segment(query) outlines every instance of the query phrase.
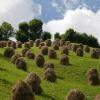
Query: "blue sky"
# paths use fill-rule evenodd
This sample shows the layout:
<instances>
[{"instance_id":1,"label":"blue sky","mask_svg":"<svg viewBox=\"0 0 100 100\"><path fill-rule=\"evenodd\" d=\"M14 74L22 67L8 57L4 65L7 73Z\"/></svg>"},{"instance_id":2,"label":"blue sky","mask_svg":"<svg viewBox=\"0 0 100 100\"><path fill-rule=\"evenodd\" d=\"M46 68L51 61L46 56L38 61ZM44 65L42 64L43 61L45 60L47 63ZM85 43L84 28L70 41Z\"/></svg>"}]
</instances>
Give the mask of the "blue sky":
<instances>
[{"instance_id":1,"label":"blue sky","mask_svg":"<svg viewBox=\"0 0 100 100\"><path fill-rule=\"evenodd\" d=\"M86 32L87 34L91 34L98 38L98 39L100 43L100 0L0 0L0 25L3 21L7 21L9 22L13 25L15 29L17 29L18 23L21 22L25 21L27 22L34 18L38 18L42 20L44 22L43 26L43 30L51 32L51 34L54 34L56 32L64 33L67 29L72 28L77 31L82 32Z\"/></svg>"}]
</instances>

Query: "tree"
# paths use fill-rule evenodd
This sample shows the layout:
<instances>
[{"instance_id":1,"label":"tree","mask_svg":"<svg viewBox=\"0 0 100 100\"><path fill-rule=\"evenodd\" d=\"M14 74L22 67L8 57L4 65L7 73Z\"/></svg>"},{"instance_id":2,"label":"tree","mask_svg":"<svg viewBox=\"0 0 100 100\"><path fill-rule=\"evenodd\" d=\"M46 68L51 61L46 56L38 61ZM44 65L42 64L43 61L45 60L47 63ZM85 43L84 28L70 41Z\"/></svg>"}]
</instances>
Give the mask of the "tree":
<instances>
[{"instance_id":1,"label":"tree","mask_svg":"<svg viewBox=\"0 0 100 100\"><path fill-rule=\"evenodd\" d=\"M30 31L29 30L29 26L27 22L21 22L19 25L19 30L26 32Z\"/></svg>"},{"instance_id":2,"label":"tree","mask_svg":"<svg viewBox=\"0 0 100 100\"><path fill-rule=\"evenodd\" d=\"M60 33L56 32L54 35L54 39L61 39Z\"/></svg>"},{"instance_id":3,"label":"tree","mask_svg":"<svg viewBox=\"0 0 100 100\"><path fill-rule=\"evenodd\" d=\"M42 29L43 22L42 21L37 19L34 19L29 22L30 34L31 37L30 38L34 40L37 38L40 38L41 37Z\"/></svg>"},{"instance_id":4,"label":"tree","mask_svg":"<svg viewBox=\"0 0 100 100\"><path fill-rule=\"evenodd\" d=\"M64 35L64 39L67 41L75 42L76 34L76 32L72 29L70 29L66 31Z\"/></svg>"},{"instance_id":5,"label":"tree","mask_svg":"<svg viewBox=\"0 0 100 100\"><path fill-rule=\"evenodd\" d=\"M0 27L0 40L7 40L11 37L14 36L14 30L11 24L7 22L3 22L1 26Z\"/></svg>"},{"instance_id":6,"label":"tree","mask_svg":"<svg viewBox=\"0 0 100 100\"><path fill-rule=\"evenodd\" d=\"M41 37L44 41L48 39L51 39L51 35L50 32L43 32L41 36Z\"/></svg>"},{"instance_id":7,"label":"tree","mask_svg":"<svg viewBox=\"0 0 100 100\"><path fill-rule=\"evenodd\" d=\"M20 30L19 29L16 33L16 37L17 41L26 42L28 41L29 37L28 38L27 34Z\"/></svg>"}]
</instances>

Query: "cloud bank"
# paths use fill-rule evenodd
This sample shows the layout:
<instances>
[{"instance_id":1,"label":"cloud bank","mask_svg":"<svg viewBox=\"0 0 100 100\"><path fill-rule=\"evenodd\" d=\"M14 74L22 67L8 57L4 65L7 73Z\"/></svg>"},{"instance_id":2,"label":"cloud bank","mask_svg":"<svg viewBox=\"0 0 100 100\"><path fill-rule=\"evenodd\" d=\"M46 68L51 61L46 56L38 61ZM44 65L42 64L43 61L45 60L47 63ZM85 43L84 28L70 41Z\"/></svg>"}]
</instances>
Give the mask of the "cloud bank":
<instances>
[{"instance_id":1,"label":"cloud bank","mask_svg":"<svg viewBox=\"0 0 100 100\"><path fill-rule=\"evenodd\" d=\"M66 13L64 15L63 19L56 20L52 20L47 23L46 22L43 26L43 30L46 31L48 31L54 34L56 32L64 33L67 29L72 28L79 32L85 32L89 34L91 34L98 38L100 43L100 10L99 10L95 13L90 10L86 9L87 8L83 8L81 9L77 9L73 11L74 10L70 10L66 11Z\"/></svg>"},{"instance_id":2,"label":"cloud bank","mask_svg":"<svg viewBox=\"0 0 100 100\"><path fill-rule=\"evenodd\" d=\"M0 23L4 22L2 21L7 21L14 25L16 27L19 22L23 21L27 21L32 19L33 18L41 15L41 10L42 8L40 4L36 4L36 3L32 1L34 0L0 0Z\"/></svg>"}]
</instances>

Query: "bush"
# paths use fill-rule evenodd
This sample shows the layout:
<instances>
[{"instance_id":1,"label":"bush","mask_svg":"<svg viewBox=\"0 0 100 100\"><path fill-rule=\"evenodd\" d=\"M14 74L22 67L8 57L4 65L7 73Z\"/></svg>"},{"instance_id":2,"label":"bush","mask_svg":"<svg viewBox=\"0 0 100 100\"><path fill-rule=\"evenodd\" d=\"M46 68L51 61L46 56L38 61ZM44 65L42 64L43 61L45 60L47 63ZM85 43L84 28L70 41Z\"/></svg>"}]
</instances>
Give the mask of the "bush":
<instances>
[{"instance_id":1,"label":"bush","mask_svg":"<svg viewBox=\"0 0 100 100\"><path fill-rule=\"evenodd\" d=\"M39 77L40 76L38 76L34 73L30 73L27 77L25 81L29 84L32 89L32 91L36 94L41 94L42 93L42 89L40 85L41 81Z\"/></svg>"},{"instance_id":2,"label":"bush","mask_svg":"<svg viewBox=\"0 0 100 100\"><path fill-rule=\"evenodd\" d=\"M57 58L57 55L55 50L54 49L50 49L48 53L49 58L53 59Z\"/></svg>"},{"instance_id":3,"label":"bush","mask_svg":"<svg viewBox=\"0 0 100 100\"><path fill-rule=\"evenodd\" d=\"M56 80L56 76L55 72L53 68L47 68L45 71L45 75L44 79L48 81L55 82Z\"/></svg>"},{"instance_id":4,"label":"bush","mask_svg":"<svg viewBox=\"0 0 100 100\"><path fill-rule=\"evenodd\" d=\"M67 94L66 100L85 100L85 95L80 91L76 89L72 89L74 90L69 91L68 96Z\"/></svg>"},{"instance_id":5,"label":"bush","mask_svg":"<svg viewBox=\"0 0 100 100\"><path fill-rule=\"evenodd\" d=\"M44 55L38 54L40 55L37 55L35 59L37 67L38 66L39 67L43 67L45 62L45 60L43 56Z\"/></svg>"},{"instance_id":6,"label":"bush","mask_svg":"<svg viewBox=\"0 0 100 100\"><path fill-rule=\"evenodd\" d=\"M35 98L29 85L27 84L23 81L18 81L14 86L12 90L12 100L35 100Z\"/></svg>"},{"instance_id":7,"label":"bush","mask_svg":"<svg viewBox=\"0 0 100 100\"><path fill-rule=\"evenodd\" d=\"M41 52L43 55L47 55L48 53L48 47L47 46L43 46L41 50Z\"/></svg>"},{"instance_id":8,"label":"bush","mask_svg":"<svg viewBox=\"0 0 100 100\"><path fill-rule=\"evenodd\" d=\"M14 55L15 52L13 48L8 47L6 48L5 48L4 52L4 56L10 58Z\"/></svg>"},{"instance_id":9,"label":"bush","mask_svg":"<svg viewBox=\"0 0 100 100\"><path fill-rule=\"evenodd\" d=\"M60 64L65 65L69 65L69 59L67 55L65 54L63 54L60 59Z\"/></svg>"},{"instance_id":10,"label":"bush","mask_svg":"<svg viewBox=\"0 0 100 100\"><path fill-rule=\"evenodd\" d=\"M19 57L16 61L15 63L17 68L22 70L27 71L27 65L25 61L22 57Z\"/></svg>"},{"instance_id":11,"label":"bush","mask_svg":"<svg viewBox=\"0 0 100 100\"><path fill-rule=\"evenodd\" d=\"M35 58L35 54L33 53L29 50L25 53L25 56L30 59L34 59Z\"/></svg>"},{"instance_id":12,"label":"bush","mask_svg":"<svg viewBox=\"0 0 100 100\"><path fill-rule=\"evenodd\" d=\"M15 54L11 57L11 61L14 65L16 61L20 56L21 58L21 55L19 54Z\"/></svg>"},{"instance_id":13,"label":"bush","mask_svg":"<svg viewBox=\"0 0 100 100\"><path fill-rule=\"evenodd\" d=\"M83 49L79 47L80 48L77 48L76 52L77 56L83 57L84 53Z\"/></svg>"}]
</instances>

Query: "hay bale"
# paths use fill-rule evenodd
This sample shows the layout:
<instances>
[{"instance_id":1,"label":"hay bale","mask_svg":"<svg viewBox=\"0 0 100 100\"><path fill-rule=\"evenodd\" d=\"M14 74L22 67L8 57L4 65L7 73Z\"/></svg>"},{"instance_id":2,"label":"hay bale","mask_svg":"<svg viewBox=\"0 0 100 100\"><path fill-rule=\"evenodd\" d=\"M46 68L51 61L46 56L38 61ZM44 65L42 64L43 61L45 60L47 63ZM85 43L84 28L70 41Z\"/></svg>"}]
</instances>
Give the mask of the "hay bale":
<instances>
[{"instance_id":1,"label":"hay bale","mask_svg":"<svg viewBox=\"0 0 100 100\"><path fill-rule=\"evenodd\" d=\"M51 82L55 82L56 80L56 76L55 72L53 68L47 68L45 71L45 72L44 76L45 74L44 79Z\"/></svg>"},{"instance_id":2,"label":"hay bale","mask_svg":"<svg viewBox=\"0 0 100 100\"><path fill-rule=\"evenodd\" d=\"M70 90L66 98L66 100L85 100L85 95L80 91L76 89L71 89L73 90Z\"/></svg>"},{"instance_id":3,"label":"hay bale","mask_svg":"<svg viewBox=\"0 0 100 100\"><path fill-rule=\"evenodd\" d=\"M14 55L15 52L13 48L9 47L8 47L6 48L5 48L4 52L4 56L10 58Z\"/></svg>"},{"instance_id":4,"label":"hay bale","mask_svg":"<svg viewBox=\"0 0 100 100\"><path fill-rule=\"evenodd\" d=\"M79 45L75 43L72 45L72 49L75 53L76 51L79 47Z\"/></svg>"},{"instance_id":5,"label":"hay bale","mask_svg":"<svg viewBox=\"0 0 100 100\"><path fill-rule=\"evenodd\" d=\"M100 94L97 94L94 99L95 100L100 100Z\"/></svg>"},{"instance_id":6,"label":"hay bale","mask_svg":"<svg viewBox=\"0 0 100 100\"><path fill-rule=\"evenodd\" d=\"M0 41L0 48L2 48L6 47L6 42L4 41Z\"/></svg>"},{"instance_id":7,"label":"hay bale","mask_svg":"<svg viewBox=\"0 0 100 100\"><path fill-rule=\"evenodd\" d=\"M22 56L25 57L26 52L30 49L28 48L24 48L22 51Z\"/></svg>"},{"instance_id":8,"label":"hay bale","mask_svg":"<svg viewBox=\"0 0 100 100\"><path fill-rule=\"evenodd\" d=\"M25 81L29 84L32 89L32 91L36 94L41 94L42 93L42 89L40 85L41 81L39 77L39 76L32 72L27 76L27 77Z\"/></svg>"},{"instance_id":9,"label":"hay bale","mask_svg":"<svg viewBox=\"0 0 100 100\"><path fill-rule=\"evenodd\" d=\"M22 57L20 57L16 60L15 64L17 68L22 70L27 71L27 65L25 61Z\"/></svg>"},{"instance_id":10,"label":"hay bale","mask_svg":"<svg viewBox=\"0 0 100 100\"><path fill-rule=\"evenodd\" d=\"M83 57L84 53L83 49L79 47L80 48L77 48L76 52L77 56Z\"/></svg>"},{"instance_id":11,"label":"hay bale","mask_svg":"<svg viewBox=\"0 0 100 100\"><path fill-rule=\"evenodd\" d=\"M15 54L11 57L11 61L14 65L16 61L20 56L21 58L21 55L19 54Z\"/></svg>"},{"instance_id":12,"label":"hay bale","mask_svg":"<svg viewBox=\"0 0 100 100\"><path fill-rule=\"evenodd\" d=\"M47 46L43 46L41 50L41 52L43 55L47 55L48 53L48 47Z\"/></svg>"},{"instance_id":13,"label":"hay bale","mask_svg":"<svg viewBox=\"0 0 100 100\"><path fill-rule=\"evenodd\" d=\"M33 40L29 40L29 44L31 48L32 46L33 48L34 44Z\"/></svg>"},{"instance_id":14,"label":"hay bale","mask_svg":"<svg viewBox=\"0 0 100 100\"><path fill-rule=\"evenodd\" d=\"M28 84L27 84L23 81L19 81L13 86L12 93L12 100L35 100L35 98L32 92L32 90Z\"/></svg>"},{"instance_id":15,"label":"hay bale","mask_svg":"<svg viewBox=\"0 0 100 100\"><path fill-rule=\"evenodd\" d=\"M53 42L53 45L55 45L55 44L59 46L60 46L60 42L59 39L55 39Z\"/></svg>"},{"instance_id":16,"label":"hay bale","mask_svg":"<svg viewBox=\"0 0 100 100\"><path fill-rule=\"evenodd\" d=\"M59 50L59 45L58 44L54 44L53 47L54 50Z\"/></svg>"},{"instance_id":17,"label":"hay bale","mask_svg":"<svg viewBox=\"0 0 100 100\"><path fill-rule=\"evenodd\" d=\"M49 39L47 39L46 42L46 46L50 47L52 43L53 42Z\"/></svg>"},{"instance_id":18,"label":"hay bale","mask_svg":"<svg viewBox=\"0 0 100 100\"><path fill-rule=\"evenodd\" d=\"M11 47L11 45L12 41L10 40L8 40L7 43L7 47Z\"/></svg>"},{"instance_id":19,"label":"hay bale","mask_svg":"<svg viewBox=\"0 0 100 100\"><path fill-rule=\"evenodd\" d=\"M39 45L40 50L43 46L45 46L45 43L43 42L42 41Z\"/></svg>"},{"instance_id":20,"label":"hay bale","mask_svg":"<svg viewBox=\"0 0 100 100\"><path fill-rule=\"evenodd\" d=\"M65 45L65 41L66 40L62 39L60 41L60 46L64 46Z\"/></svg>"},{"instance_id":21,"label":"hay bale","mask_svg":"<svg viewBox=\"0 0 100 100\"><path fill-rule=\"evenodd\" d=\"M61 54L64 54L69 55L69 51L67 46L63 46L61 50Z\"/></svg>"},{"instance_id":22,"label":"hay bale","mask_svg":"<svg viewBox=\"0 0 100 100\"><path fill-rule=\"evenodd\" d=\"M43 67L45 62L45 60L43 56L43 55L40 54L36 56L35 61L37 66L39 67Z\"/></svg>"},{"instance_id":23,"label":"hay bale","mask_svg":"<svg viewBox=\"0 0 100 100\"><path fill-rule=\"evenodd\" d=\"M35 58L35 54L33 53L29 50L25 53L25 56L29 59L34 59Z\"/></svg>"},{"instance_id":24,"label":"hay bale","mask_svg":"<svg viewBox=\"0 0 100 100\"><path fill-rule=\"evenodd\" d=\"M45 70L49 68L53 68L54 70L54 64L52 63L46 63L45 62L44 67Z\"/></svg>"},{"instance_id":25,"label":"hay bale","mask_svg":"<svg viewBox=\"0 0 100 100\"><path fill-rule=\"evenodd\" d=\"M11 47L14 49L16 49L16 42L11 41L13 42L11 42Z\"/></svg>"},{"instance_id":26,"label":"hay bale","mask_svg":"<svg viewBox=\"0 0 100 100\"><path fill-rule=\"evenodd\" d=\"M49 58L54 59L58 58L57 57L56 51L54 49L50 49L48 53Z\"/></svg>"},{"instance_id":27,"label":"hay bale","mask_svg":"<svg viewBox=\"0 0 100 100\"><path fill-rule=\"evenodd\" d=\"M23 42L19 41L17 43L17 48L22 48L22 43Z\"/></svg>"},{"instance_id":28,"label":"hay bale","mask_svg":"<svg viewBox=\"0 0 100 100\"><path fill-rule=\"evenodd\" d=\"M91 58L99 59L99 55L96 49L93 49L91 53Z\"/></svg>"},{"instance_id":29,"label":"hay bale","mask_svg":"<svg viewBox=\"0 0 100 100\"><path fill-rule=\"evenodd\" d=\"M41 42L41 40L40 39L36 39L35 42L35 46L38 47Z\"/></svg>"},{"instance_id":30,"label":"hay bale","mask_svg":"<svg viewBox=\"0 0 100 100\"><path fill-rule=\"evenodd\" d=\"M90 68L92 69L89 69L88 73L87 71L88 80L91 85L99 85L100 80L99 82L99 76L98 71L94 68Z\"/></svg>"},{"instance_id":31,"label":"hay bale","mask_svg":"<svg viewBox=\"0 0 100 100\"><path fill-rule=\"evenodd\" d=\"M84 49L86 53L89 53L90 52L90 48L87 44Z\"/></svg>"},{"instance_id":32,"label":"hay bale","mask_svg":"<svg viewBox=\"0 0 100 100\"><path fill-rule=\"evenodd\" d=\"M84 49L84 45L81 43L77 45L80 46L78 47Z\"/></svg>"},{"instance_id":33,"label":"hay bale","mask_svg":"<svg viewBox=\"0 0 100 100\"><path fill-rule=\"evenodd\" d=\"M90 68L87 73L87 75L97 74L96 75L98 76L99 75L97 69L93 68Z\"/></svg>"},{"instance_id":34,"label":"hay bale","mask_svg":"<svg viewBox=\"0 0 100 100\"><path fill-rule=\"evenodd\" d=\"M64 55L61 55L60 62L60 64L65 65L69 65L69 59L67 55L66 54L62 54Z\"/></svg>"},{"instance_id":35,"label":"hay bale","mask_svg":"<svg viewBox=\"0 0 100 100\"><path fill-rule=\"evenodd\" d=\"M30 49L31 48L29 42L25 42L24 44L24 48L29 48Z\"/></svg>"}]
</instances>

